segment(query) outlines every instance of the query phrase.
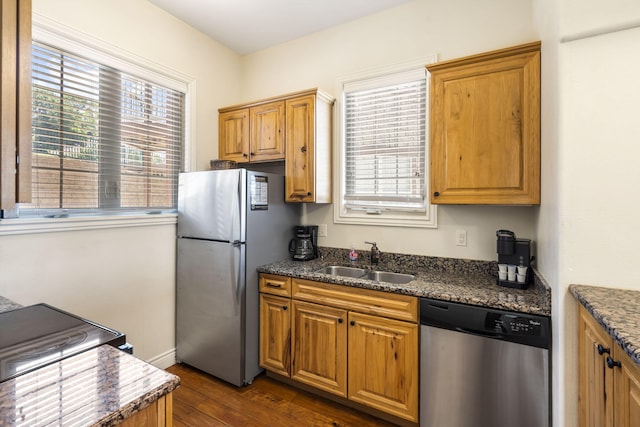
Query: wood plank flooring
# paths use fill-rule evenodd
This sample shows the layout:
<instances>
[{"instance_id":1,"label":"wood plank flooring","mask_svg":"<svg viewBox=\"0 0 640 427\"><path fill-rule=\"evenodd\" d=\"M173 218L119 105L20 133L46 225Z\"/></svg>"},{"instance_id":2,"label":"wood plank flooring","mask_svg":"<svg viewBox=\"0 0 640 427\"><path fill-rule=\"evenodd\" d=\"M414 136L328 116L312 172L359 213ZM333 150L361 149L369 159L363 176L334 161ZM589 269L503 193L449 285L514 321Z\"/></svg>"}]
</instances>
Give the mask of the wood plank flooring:
<instances>
[{"instance_id":1,"label":"wood plank flooring","mask_svg":"<svg viewBox=\"0 0 640 427\"><path fill-rule=\"evenodd\" d=\"M387 422L279 382L263 374L257 377L251 385L239 388L183 364L177 364L166 370L181 377L181 385L174 393L173 403L174 427L232 426L271 427L276 426L317 427L321 426L340 427L355 426L362 427L393 426Z\"/></svg>"}]
</instances>

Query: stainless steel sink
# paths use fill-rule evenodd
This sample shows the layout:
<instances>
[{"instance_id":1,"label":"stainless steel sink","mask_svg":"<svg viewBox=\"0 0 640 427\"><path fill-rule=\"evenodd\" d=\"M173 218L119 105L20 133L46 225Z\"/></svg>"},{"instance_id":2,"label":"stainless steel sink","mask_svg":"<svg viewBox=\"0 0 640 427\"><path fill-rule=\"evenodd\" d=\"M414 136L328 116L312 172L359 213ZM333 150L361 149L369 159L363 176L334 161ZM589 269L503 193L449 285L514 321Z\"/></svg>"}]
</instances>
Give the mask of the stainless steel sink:
<instances>
[{"instance_id":1,"label":"stainless steel sink","mask_svg":"<svg viewBox=\"0 0 640 427\"><path fill-rule=\"evenodd\" d=\"M351 267L339 266L328 266L315 271L321 273L332 275L344 276L348 277L359 278L363 276L367 271L364 269Z\"/></svg>"},{"instance_id":2,"label":"stainless steel sink","mask_svg":"<svg viewBox=\"0 0 640 427\"><path fill-rule=\"evenodd\" d=\"M379 271L368 271L365 275L360 278L376 281L386 282L396 284L404 284L409 282L415 279L414 275L399 273Z\"/></svg>"},{"instance_id":3,"label":"stainless steel sink","mask_svg":"<svg viewBox=\"0 0 640 427\"><path fill-rule=\"evenodd\" d=\"M360 268L341 266L327 266L316 271L316 272L325 274L341 276L371 280L375 281L379 281L396 284L405 284L415 279L414 275L390 272L378 271L372 271Z\"/></svg>"}]
</instances>

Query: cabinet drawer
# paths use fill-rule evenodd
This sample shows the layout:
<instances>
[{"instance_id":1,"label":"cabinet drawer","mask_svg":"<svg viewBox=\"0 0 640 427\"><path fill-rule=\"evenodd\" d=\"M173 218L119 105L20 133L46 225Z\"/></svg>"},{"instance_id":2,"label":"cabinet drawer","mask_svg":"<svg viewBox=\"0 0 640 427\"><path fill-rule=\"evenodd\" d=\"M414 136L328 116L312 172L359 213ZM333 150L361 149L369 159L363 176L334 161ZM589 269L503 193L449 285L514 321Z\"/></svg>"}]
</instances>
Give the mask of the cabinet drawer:
<instances>
[{"instance_id":1,"label":"cabinet drawer","mask_svg":"<svg viewBox=\"0 0 640 427\"><path fill-rule=\"evenodd\" d=\"M287 297L291 297L291 278L287 277L268 274L260 274L259 287L260 292L275 295Z\"/></svg>"},{"instance_id":2,"label":"cabinet drawer","mask_svg":"<svg viewBox=\"0 0 640 427\"><path fill-rule=\"evenodd\" d=\"M416 297L385 292L325 283L293 278L292 283L292 298L312 302L358 312L418 323L418 298Z\"/></svg>"}]
</instances>

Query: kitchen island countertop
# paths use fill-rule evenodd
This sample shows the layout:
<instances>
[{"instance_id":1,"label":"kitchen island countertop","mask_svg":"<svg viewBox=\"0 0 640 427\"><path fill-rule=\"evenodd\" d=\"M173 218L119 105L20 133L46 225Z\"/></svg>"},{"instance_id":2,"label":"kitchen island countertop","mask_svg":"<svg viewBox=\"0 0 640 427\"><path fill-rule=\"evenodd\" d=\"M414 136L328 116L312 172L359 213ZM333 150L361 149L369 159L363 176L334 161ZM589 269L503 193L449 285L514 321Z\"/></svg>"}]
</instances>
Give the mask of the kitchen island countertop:
<instances>
[{"instance_id":1,"label":"kitchen island countertop","mask_svg":"<svg viewBox=\"0 0 640 427\"><path fill-rule=\"evenodd\" d=\"M134 415L177 388L180 382L179 377L155 367L109 345L102 345L0 383L0 425L8 427L15 426L27 426L32 427L58 425L74 427L98 426L105 427L115 425ZM21 308L22 306L0 295L0 312Z\"/></svg>"},{"instance_id":2,"label":"kitchen island countertop","mask_svg":"<svg viewBox=\"0 0 640 427\"><path fill-rule=\"evenodd\" d=\"M328 265L350 265L340 261L341 253L338 257L330 255L310 261L284 260L258 267L258 272L284 276L403 294L513 311L549 316L551 312L551 301L550 288L536 272L534 283L524 290L501 287L496 284L496 277L488 272L498 264L492 262L460 260L430 257L385 255L388 260L386 264L376 266L376 270L415 274L416 278L407 284L395 284L320 273L316 271ZM371 266L356 264L354 266L367 268Z\"/></svg>"},{"instance_id":3,"label":"kitchen island countertop","mask_svg":"<svg viewBox=\"0 0 640 427\"><path fill-rule=\"evenodd\" d=\"M583 285L572 285L568 288L572 294L587 310L605 330L624 350L640 367L640 291L627 289L620 289Z\"/></svg>"}]
</instances>

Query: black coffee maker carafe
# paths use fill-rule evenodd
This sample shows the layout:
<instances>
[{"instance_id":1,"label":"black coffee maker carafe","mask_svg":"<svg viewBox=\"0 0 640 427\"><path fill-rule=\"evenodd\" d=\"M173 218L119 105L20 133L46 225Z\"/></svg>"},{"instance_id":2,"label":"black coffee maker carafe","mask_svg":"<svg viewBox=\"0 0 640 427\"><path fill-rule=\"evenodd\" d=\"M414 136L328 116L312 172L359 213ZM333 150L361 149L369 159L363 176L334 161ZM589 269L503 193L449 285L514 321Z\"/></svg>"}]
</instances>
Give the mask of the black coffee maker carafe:
<instances>
[{"instance_id":1,"label":"black coffee maker carafe","mask_svg":"<svg viewBox=\"0 0 640 427\"><path fill-rule=\"evenodd\" d=\"M499 269L497 283L498 285L513 288L526 289L530 283L533 276L531 268L531 264L535 257L531 255L532 248L532 241L529 239L516 238L515 233L508 230L499 230L496 232L497 242L497 248Z\"/></svg>"},{"instance_id":2,"label":"black coffee maker carafe","mask_svg":"<svg viewBox=\"0 0 640 427\"><path fill-rule=\"evenodd\" d=\"M318 254L317 242L318 228L317 224L310 226L294 226L294 233L295 237L289 241L289 252L294 260L309 260L317 258Z\"/></svg>"}]
</instances>

